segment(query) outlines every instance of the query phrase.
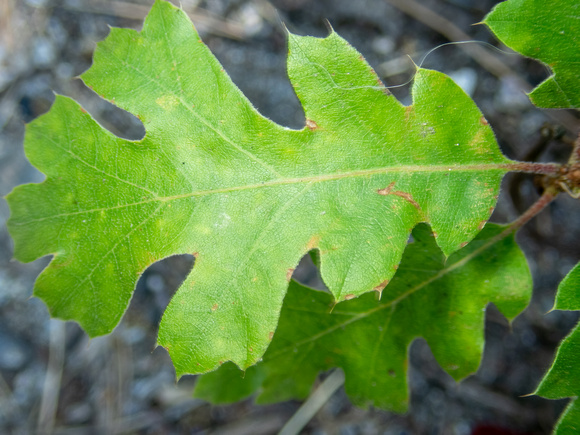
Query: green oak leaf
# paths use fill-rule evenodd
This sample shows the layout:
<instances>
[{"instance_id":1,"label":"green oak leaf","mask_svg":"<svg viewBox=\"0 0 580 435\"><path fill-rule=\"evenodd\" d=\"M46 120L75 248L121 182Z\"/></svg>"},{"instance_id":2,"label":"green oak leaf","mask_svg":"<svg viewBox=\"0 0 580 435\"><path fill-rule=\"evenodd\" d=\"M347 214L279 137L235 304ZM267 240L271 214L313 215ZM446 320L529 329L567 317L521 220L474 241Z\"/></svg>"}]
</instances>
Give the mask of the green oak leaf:
<instances>
[{"instance_id":1,"label":"green oak leaf","mask_svg":"<svg viewBox=\"0 0 580 435\"><path fill-rule=\"evenodd\" d=\"M536 106L547 108L580 108L580 94L577 89L580 75L580 3L576 0L507 0L497 5L486 17L484 21L501 41L511 48L525 56L540 60L551 68L553 74L530 93L529 97Z\"/></svg>"},{"instance_id":2,"label":"green oak leaf","mask_svg":"<svg viewBox=\"0 0 580 435\"><path fill-rule=\"evenodd\" d=\"M293 281L284 302L277 332L261 363L249 369L244 377L232 363L200 377L194 394L198 397L219 403L242 399L259 390L258 403L266 403L307 396L318 373L337 366L345 370L345 390L355 404L363 406L372 405L400 412L406 410L408 398L407 375L409 345L418 337L425 338L439 363L454 379L459 380L476 371L481 359L484 342L484 317L486 304L493 302L507 318L512 319L526 307L531 296L532 282L525 257L514 241L513 235L505 236L503 226L488 224L473 242L447 259L437 246L428 227L422 223L413 230L413 241L405 252L398 271L379 302L372 293L337 306L329 313L334 298L328 293L309 289Z\"/></svg>"},{"instance_id":3,"label":"green oak leaf","mask_svg":"<svg viewBox=\"0 0 580 435\"><path fill-rule=\"evenodd\" d=\"M286 129L260 115L233 83L199 37L185 13L165 1L157 0L140 31L112 28L109 36L97 46L92 67L81 77L98 94L139 117L145 126L146 136L137 142L120 139L101 127L75 101L58 95L51 110L27 126L24 149L31 162L48 177L43 183L17 187L8 197L11 213L8 225L15 242L15 258L26 262L51 253L53 260L36 281L34 294L45 301L54 317L76 320L92 337L112 331L124 313L139 275L152 263L174 254L195 254L195 266L171 301L160 323L158 343L169 351L178 374L210 372L229 359L243 369L257 362L270 344L292 272L306 251L320 249L321 275L337 302L350 299L373 290L381 291L394 274L413 226L429 221L446 256L468 243L484 225L495 205L500 181L512 162L502 155L489 126L471 99L449 78L437 72L419 68L412 89L414 105L405 107L391 95L359 53L334 32L324 39L289 35L288 74L304 108L307 126L300 130Z\"/></svg>"},{"instance_id":4,"label":"green oak leaf","mask_svg":"<svg viewBox=\"0 0 580 435\"><path fill-rule=\"evenodd\" d=\"M234 363L227 362L214 371L200 376L195 384L194 397L203 399L214 404L227 404L234 403L254 395L262 386L266 375L265 370L265 365L260 363L249 367L242 372ZM295 286L302 287L294 281L290 285L290 290L293 291Z\"/></svg>"},{"instance_id":5,"label":"green oak leaf","mask_svg":"<svg viewBox=\"0 0 580 435\"><path fill-rule=\"evenodd\" d=\"M577 400L580 394L580 325L576 325L572 332L563 340L558 349L553 364L541 382L534 394L550 399L573 398L560 418L554 430L554 434L561 435L576 434L580 433L580 405ZM556 298L554 309L563 310L580 310L580 262L572 270L560 284Z\"/></svg>"}]
</instances>

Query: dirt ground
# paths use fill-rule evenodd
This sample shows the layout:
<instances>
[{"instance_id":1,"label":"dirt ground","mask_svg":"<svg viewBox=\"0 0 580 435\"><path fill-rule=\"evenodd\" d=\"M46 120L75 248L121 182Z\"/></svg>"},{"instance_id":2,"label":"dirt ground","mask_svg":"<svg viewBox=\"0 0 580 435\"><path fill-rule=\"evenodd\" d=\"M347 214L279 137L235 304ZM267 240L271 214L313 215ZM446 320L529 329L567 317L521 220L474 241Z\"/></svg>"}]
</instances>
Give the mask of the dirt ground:
<instances>
[{"instance_id":1,"label":"dirt ground","mask_svg":"<svg viewBox=\"0 0 580 435\"><path fill-rule=\"evenodd\" d=\"M163 348L154 349L157 325L173 293L192 265L192 258L176 257L152 265L141 278L127 313L113 333L90 341L76 323L50 320L45 304L31 296L35 278L49 261L47 257L25 265L11 259L13 246L5 225L9 212L5 199L0 198L0 433L115 434L268 434L278 432L299 408L298 401L258 407L250 400L227 406L214 406L192 397L195 377L186 377L176 384L173 366ZM566 402L523 396L532 392L553 358L554 349L578 319L576 313L550 312L557 284L580 258L578 202L563 195L518 234L518 240L528 259L535 280L532 305L510 325L492 305L487 310L485 355L477 373L457 385L438 365L425 341L418 340L410 347L411 410L405 415L353 407L340 389L302 429L307 434L548 434ZM364 55L388 87L408 83L417 64L429 50L451 40L473 39L497 46L497 42L484 25L473 26L497 3L493 0L181 0L204 40L236 83L262 114L281 124L298 129L305 124L303 113L285 73L286 41L284 25L293 33L321 36L328 34L328 23ZM2 198L18 184L42 181L43 176L28 163L23 152L24 124L48 110L56 92L76 98L100 123L122 137L140 138L144 128L134 117L100 99L75 78L90 66L94 45L108 34L109 26L139 28L153 0L1 0L0 5L0 194ZM520 56L494 50L483 44L446 45L429 54L422 66L448 73L470 93L494 129L503 152L513 159L564 162L570 150L570 142L580 127L579 117L570 111L542 110L532 107L522 89L522 83L537 84L547 76L546 67ZM493 221L510 222L538 197L537 181L531 176L509 175L505 180ZM409 84L391 89L402 102L410 104ZM296 275L306 283L317 279L315 271L305 265ZM495 68L490 56L504 66Z\"/></svg>"}]
</instances>

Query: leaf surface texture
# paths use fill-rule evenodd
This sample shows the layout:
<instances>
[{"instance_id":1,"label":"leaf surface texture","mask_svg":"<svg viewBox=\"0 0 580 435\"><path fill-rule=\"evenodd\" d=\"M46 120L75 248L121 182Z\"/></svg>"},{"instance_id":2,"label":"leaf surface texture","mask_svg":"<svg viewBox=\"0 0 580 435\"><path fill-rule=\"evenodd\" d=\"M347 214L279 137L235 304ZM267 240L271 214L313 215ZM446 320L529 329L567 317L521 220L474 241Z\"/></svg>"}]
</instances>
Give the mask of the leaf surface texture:
<instances>
[{"instance_id":1,"label":"leaf surface texture","mask_svg":"<svg viewBox=\"0 0 580 435\"><path fill-rule=\"evenodd\" d=\"M92 337L112 331L124 313L139 275L152 263L175 254L195 254L195 266L170 303L161 321L158 343L169 350L178 374L209 372L227 360L246 368L259 360L271 342L292 271L306 252L318 248L323 279L337 301L351 299L373 290L382 291L394 274L413 226L427 221L437 235L435 240L446 256L471 241L490 216L508 160L500 153L491 130L473 102L450 78L438 72L418 69L413 88L413 106L404 107L391 95L359 53L334 32L324 39L289 35L288 74L306 113L306 126L300 130L286 129L260 115L232 82L200 38L184 12L164 1L157 0L140 31L112 28L109 36L97 46L92 67L81 77L97 94L139 117L147 132L141 141L122 140L101 127L75 101L59 95L50 111L27 126L25 148L29 160L48 177L43 183L17 187L8 197L11 210L9 229L15 240L15 257L26 262L51 253L53 260L36 281L34 294L45 301L54 317L76 320Z\"/></svg>"}]
</instances>

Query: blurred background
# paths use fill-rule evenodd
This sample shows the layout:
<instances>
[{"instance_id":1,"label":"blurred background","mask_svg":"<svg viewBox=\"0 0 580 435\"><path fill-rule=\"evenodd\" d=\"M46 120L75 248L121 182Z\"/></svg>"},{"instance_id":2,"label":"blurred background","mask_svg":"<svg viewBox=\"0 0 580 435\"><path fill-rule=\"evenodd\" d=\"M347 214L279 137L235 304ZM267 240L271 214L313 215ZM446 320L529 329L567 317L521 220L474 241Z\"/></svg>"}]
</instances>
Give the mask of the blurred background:
<instances>
[{"instance_id":1,"label":"blurred background","mask_svg":"<svg viewBox=\"0 0 580 435\"><path fill-rule=\"evenodd\" d=\"M192 266L192 257L175 257L152 265L139 280L131 305L119 326L108 336L90 340L76 324L50 320L44 303L31 297L34 280L49 261L48 257L26 265L12 259L12 242L4 225L10 212L3 197L18 184L43 181L43 176L28 163L23 152L24 125L50 108L55 92L75 98L105 127L123 137L137 139L145 133L137 119L100 99L75 78L90 66L95 43L106 37L110 26L139 28L153 0L0 0L0 271L0 433L115 434L276 434L301 406L297 401L258 407L250 400L226 406L215 406L191 397L196 377L186 375L177 385L171 361L164 349L154 349L157 326L168 300ZM327 396L318 414L302 422L304 434L548 434L566 402L521 396L531 393L552 361L554 349L578 319L576 313L549 312L558 282L580 258L578 203L564 194L519 233L518 239L528 258L535 284L532 305L510 325L492 305L487 309L485 354L479 371L458 385L439 368L425 342L418 339L411 347L410 381L411 401L409 414L399 415L375 409L362 410L351 406L342 389ZM284 25L295 34L327 36L329 24L365 56L388 87L400 85L391 90L404 104L410 104L409 85L415 67L433 47L452 41L476 40L499 45L484 25L476 25L495 4L494 0L183 0L179 3L193 20L202 37L236 83L262 114L287 127L302 128L305 118L285 73L286 41ZM523 92L544 79L550 73L539 63L480 44L445 45L429 54L422 65L448 73L472 96L494 129L504 154L518 160L566 162L580 121L573 111L536 109ZM507 175L493 221L507 222L519 216L538 196L538 180L530 175ZM319 280L314 269L305 262L294 277L311 285Z\"/></svg>"}]
</instances>

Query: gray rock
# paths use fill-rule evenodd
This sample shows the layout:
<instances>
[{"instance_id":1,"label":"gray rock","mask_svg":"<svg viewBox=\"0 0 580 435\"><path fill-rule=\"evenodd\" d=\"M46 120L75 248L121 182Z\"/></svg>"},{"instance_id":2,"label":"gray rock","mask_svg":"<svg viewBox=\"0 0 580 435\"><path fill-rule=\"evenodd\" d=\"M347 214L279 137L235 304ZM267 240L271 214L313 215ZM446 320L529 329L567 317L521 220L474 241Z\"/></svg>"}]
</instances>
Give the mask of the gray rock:
<instances>
[{"instance_id":1,"label":"gray rock","mask_svg":"<svg viewBox=\"0 0 580 435\"><path fill-rule=\"evenodd\" d=\"M30 355L30 349L23 341L11 335L9 335L3 332L0 332L0 369L7 370L19 370L29 361Z\"/></svg>"}]
</instances>

